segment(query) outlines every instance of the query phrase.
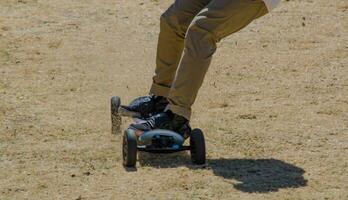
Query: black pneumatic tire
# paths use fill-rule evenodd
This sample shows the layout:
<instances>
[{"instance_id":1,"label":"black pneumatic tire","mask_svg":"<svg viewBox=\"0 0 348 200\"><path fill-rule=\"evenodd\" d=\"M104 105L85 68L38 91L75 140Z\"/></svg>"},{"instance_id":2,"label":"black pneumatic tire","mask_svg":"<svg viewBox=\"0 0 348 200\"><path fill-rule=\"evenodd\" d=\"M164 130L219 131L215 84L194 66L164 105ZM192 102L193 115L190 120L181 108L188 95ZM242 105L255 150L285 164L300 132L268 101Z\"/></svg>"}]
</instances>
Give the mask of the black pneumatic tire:
<instances>
[{"instance_id":1,"label":"black pneumatic tire","mask_svg":"<svg viewBox=\"0 0 348 200\"><path fill-rule=\"evenodd\" d=\"M194 164L201 165L206 163L206 158L205 141L203 133L200 129L195 129L191 132L190 141L190 147L191 159Z\"/></svg>"},{"instance_id":2,"label":"black pneumatic tire","mask_svg":"<svg viewBox=\"0 0 348 200\"><path fill-rule=\"evenodd\" d=\"M114 95L111 99L111 132L112 134L116 134L120 133L122 121L121 117L118 113L118 110L121 104L121 101L119 97L115 96Z\"/></svg>"},{"instance_id":3,"label":"black pneumatic tire","mask_svg":"<svg viewBox=\"0 0 348 200\"><path fill-rule=\"evenodd\" d=\"M135 167L136 163L137 155L137 139L134 131L130 129L127 129L124 134L123 139L123 146L122 150L123 158L123 165L126 167Z\"/></svg>"}]
</instances>

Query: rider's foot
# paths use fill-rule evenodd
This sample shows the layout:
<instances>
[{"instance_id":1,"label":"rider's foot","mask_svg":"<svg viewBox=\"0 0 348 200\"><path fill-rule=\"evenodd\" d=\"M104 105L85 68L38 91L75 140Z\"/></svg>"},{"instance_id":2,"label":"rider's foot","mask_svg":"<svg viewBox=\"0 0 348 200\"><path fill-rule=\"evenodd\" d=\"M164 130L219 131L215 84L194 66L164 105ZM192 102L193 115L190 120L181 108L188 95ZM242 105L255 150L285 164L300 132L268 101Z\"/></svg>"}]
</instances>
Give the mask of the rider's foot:
<instances>
[{"instance_id":1,"label":"rider's foot","mask_svg":"<svg viewBox=\"0 0 348 200\"><path fill-rule=\"evenodd\" d=\"M145 131L147 131L155 129L161 129L170 130L176 132L180 134L184 137L188 137L189 133L191 132L191 128L190 127L189 122L187 119L168 110L168 111L157 114L145 120L144 122L140 123L131 124L130 126L135 129Z\"/></svg>"},{"instance_id":2,"label":"rider's foot","mask_svg":"<svg viewBox=\"0 0 348 200\"><path fill-rule=\"evenodd\" d=\"M121 109L123 109L125 113L129 113L134 116L139 117L146 118L156 114L164 111L164 110L168 104L168 100L164 97L160 96L150 95L149 96L145 96L137 98L131 102L128 106L121 106Z\"/></svg>"}]
</instances>

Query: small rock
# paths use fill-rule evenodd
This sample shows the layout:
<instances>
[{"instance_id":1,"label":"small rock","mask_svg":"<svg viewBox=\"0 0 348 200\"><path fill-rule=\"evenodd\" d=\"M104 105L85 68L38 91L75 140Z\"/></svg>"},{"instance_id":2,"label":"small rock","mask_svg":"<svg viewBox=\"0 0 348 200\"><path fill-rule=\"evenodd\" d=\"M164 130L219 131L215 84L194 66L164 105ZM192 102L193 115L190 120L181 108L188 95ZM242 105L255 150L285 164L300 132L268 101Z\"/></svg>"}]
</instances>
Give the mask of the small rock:
<instances>
[{"instance_id":1,"label":"small rock","mask_svg":"<svg viewBox=\"0 0 348 200\"><path fill-rule=\"evenodd\" d=\"M83 173L83 174L87 176L91 175L92 174L88 171Z\"/></svg>"},{"instance_id":2,"label":"small rock","mask_svg":"<svg viewBox=\"0 0 348 200\"><path fill-rule=\"evenodd\" d=\"M238 118L243 119L249 119L250 120L258 118L255 116L257 115L249 114L241 114L243 115L239 115Z\"/></svg>"}]
</instances>

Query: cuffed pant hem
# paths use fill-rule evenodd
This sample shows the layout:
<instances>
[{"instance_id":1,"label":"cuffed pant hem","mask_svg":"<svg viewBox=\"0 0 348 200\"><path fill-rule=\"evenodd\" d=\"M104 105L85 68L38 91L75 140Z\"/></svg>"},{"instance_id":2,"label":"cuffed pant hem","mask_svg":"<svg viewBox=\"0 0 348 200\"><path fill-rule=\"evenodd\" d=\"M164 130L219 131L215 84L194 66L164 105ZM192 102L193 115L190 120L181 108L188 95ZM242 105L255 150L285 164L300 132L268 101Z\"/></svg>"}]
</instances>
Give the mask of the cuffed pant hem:
<instances>
[{"instance_id":1,"label":"cuffed pant hem","mask_svg":"<svg viewBox=\"0 0 348 200\"><path fill-rule=\"evenodd\" d=\"M153 83L150 90L150 93L155 95L158 96L168 97L168 96L170 89L169 87L162 86L155 83Z\"/></svg>"},{"instance_id":2,"label":"cuffed pant hem","mask_svg":"<svg viewBox=\"0 0 348 200\"><path fill-rule=\"evenodd\" d=\"M169 110L176 114L184 117L188 120L190 120L191 114L191 109L184 108L179 106L174 106L176 105L169 104L166 109L167 110Z\"/></svg>"}]
</instances>

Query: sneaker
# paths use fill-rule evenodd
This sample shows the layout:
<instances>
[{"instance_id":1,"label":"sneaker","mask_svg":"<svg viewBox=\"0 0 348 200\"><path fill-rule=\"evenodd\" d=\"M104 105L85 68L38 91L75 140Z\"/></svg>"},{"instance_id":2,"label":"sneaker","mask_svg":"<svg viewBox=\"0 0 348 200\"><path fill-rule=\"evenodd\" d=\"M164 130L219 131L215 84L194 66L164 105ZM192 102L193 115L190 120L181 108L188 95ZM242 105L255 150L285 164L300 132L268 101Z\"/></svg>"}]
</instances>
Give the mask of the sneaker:
<instances>
[{"instance_id":1,"label":"sneaker","mask_svg":"<svg viewBox=\"0 0 348 200\"><path fill-rule=\"evenodd\" d=\"M130 125L131 128L138 130L144 131L148 131L156 129L161 129L173 131L178 133L184 137L184 138L188 138L190 131L191 133L191 128L187 119L168 110L168 111L157 114L151 117L140 123L135 123Z\"/></svg>"},{"instance_id":2,"label":"sneaker","mask_svg":"<svg viewBox=\"0 0 348 200\"><path fill-rule=\"evenodd\" d=\"M152 95L148 95L150 96L145 96L137 98L131 102L128 106L121 106L121 112L126 115L129 115L133 117L146 118L150 117L158 113L163 112L167 105L168 105L168 101L165 97Z\"/></svg>"}]
</instances>

